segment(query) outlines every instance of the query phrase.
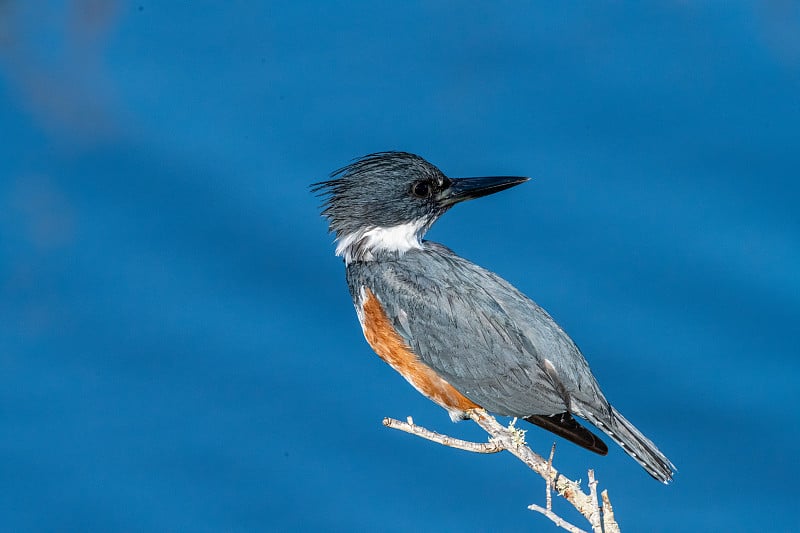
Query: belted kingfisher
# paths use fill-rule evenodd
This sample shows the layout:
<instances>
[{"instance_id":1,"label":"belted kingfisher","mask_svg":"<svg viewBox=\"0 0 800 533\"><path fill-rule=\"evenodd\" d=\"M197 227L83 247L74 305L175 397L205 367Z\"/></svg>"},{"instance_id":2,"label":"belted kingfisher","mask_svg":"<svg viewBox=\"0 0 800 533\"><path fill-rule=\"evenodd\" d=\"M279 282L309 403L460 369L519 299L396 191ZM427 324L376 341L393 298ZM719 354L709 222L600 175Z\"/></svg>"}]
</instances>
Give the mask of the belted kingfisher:
<instances>
[{"instance_id":1,"label":"belted kingfisher","mask_svg":"<svg viewBox=\"0 0 800 533\"><path fill-rule=\"evenodd\" d=\"M330 180L314 184L312 189L325 198L323 213L337 241L336 254L344 258L348 285L365 338L374 351L422 394L448 411L453 421L465 418L467 410L479 408L501 415L522 418L603 456L609 451L604 442L574 419L573 414L590 422L617 443L654 478L668 484L675 468L663 453L607 401L579 348L545 310L497 275L461 257L443 245L421 239L436 220L457 203L502 191L528 180L523 177L450 178L420 156L403 152L384 152L368 155L333 173Z\"/></svg>"}]
</instances>

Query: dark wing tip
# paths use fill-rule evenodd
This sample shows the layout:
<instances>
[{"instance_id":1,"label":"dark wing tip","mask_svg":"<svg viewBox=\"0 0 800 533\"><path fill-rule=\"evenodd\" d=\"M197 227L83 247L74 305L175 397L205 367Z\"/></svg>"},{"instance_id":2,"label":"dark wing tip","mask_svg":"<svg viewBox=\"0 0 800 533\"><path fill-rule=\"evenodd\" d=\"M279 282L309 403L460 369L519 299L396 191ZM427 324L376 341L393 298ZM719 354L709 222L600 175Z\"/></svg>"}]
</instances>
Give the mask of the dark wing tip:
<instances>
[{"instance_id":1,"label":"dark wing tip","mask_svg":"<svg viewBox=\"0 0 800 533\"><path fill-rule=\"evenodd\" d=\"M608 447L600 438L576 421L569 412L549 416L541 415L533 415L523 418L527 421L564 438L588 450L603 456L607 455L608 451Z\"/></svg>"}]
</instances>

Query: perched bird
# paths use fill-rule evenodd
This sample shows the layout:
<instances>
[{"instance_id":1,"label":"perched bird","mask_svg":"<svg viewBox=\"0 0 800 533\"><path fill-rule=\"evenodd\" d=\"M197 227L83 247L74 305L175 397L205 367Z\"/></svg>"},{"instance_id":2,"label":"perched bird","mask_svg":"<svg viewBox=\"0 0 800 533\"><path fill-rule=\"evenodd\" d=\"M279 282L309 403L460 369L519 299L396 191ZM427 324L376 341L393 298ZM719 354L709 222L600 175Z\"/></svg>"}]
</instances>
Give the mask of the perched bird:
<instances>
[{"instance_id":1,"label":"perched bird","mask_svg":"<svg viewBox=\"0 0 800 533\"><path fill-rule=\"evenodd\" d=\"M459 256L445 246L421 239L434 222L455 204L507 189L528 180L522 177L448 178L436 167L417 155L403 152L384 152L368 155L333 173L331 179L311 186L325 199L323 214L336 238L336 254L344 258L347 282L364 335L374 351L425 396L448 411L453 420L462 419L469 409L481 408L497 414L522 418L603 456L608 452L607 445L572 416L584 418L607 435L656 479L667 484L672 478L674 466L656 446L608 403L579 348L547 312L501 277Z\"/></svg>"}]
</instances>

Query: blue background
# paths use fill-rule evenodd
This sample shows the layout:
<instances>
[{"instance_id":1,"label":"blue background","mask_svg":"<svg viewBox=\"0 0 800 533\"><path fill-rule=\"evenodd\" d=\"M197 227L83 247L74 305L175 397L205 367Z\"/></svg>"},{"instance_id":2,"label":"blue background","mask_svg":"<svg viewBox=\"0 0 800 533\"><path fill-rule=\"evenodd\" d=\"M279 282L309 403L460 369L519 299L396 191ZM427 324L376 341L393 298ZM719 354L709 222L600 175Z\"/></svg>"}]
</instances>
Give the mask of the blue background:
<instances>
[{"instance_id":1,"label":"blue background","mask_svg":"<svg viewBox=\"0 0 800 533\"><path fill-rule=\"evenodd\" d=\"M0 530L197 531L327 530L550 531L554 526L525 507L544 500L542 481L506 455L482 456L451 450L381 427L381 417L413 415L420 424L466 438L484 438L470 423L451 424L445 412L425 400L371 352L361 334L330 237L307 186L357 156L391 148L420 153L452 176L520 174L535 178L519 188L453 209L428 236L504 276L550 311L582 348L610 400L660 446L680 469L672 486L660 486L616 447L603 459L560 441L555 462L566 474L583 479L591 466L609 492L624 531L789 530L797 526L795 483L800 474L798 396L799 228L800 8L793 2L533 3L512 2L286 3L109 2L0 2ZM531 427L527 440L546 454L553 438ZM583 525L560 501L556 510Z\"/></svg>"}]
</instances>

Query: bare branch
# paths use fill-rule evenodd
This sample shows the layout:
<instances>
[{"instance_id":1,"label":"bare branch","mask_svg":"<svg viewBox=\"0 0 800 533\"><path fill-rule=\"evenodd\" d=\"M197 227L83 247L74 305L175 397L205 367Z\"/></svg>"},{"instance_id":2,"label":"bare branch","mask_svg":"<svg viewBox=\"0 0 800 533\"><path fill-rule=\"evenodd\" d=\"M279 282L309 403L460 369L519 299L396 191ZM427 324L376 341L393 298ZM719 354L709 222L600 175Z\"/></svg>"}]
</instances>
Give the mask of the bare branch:
<instances>
[{"instance_id":1,"label":"bare branch","mask_svg":"<svg viewBox=\"0 0 800 533\"><path fill-rule=\"evenodd\" d=\"M540 513L552 521L556 526L572 533L589 533L584 530L568 522L553 512L552 510L544 508L535 504L531 504L527 508Z\"/></svg>"},{"instance_id":2,"label":"bare branch","mask_svg":"<svg viewBox=\"0 0 800 533\"><path fill-rule=\"evenodd\" d=\"M546 508L548 511L552 511L552 465L555 449L557 444L554 442L551 448L551 452L548 461L548 469L546 479Z\"/></svg>"},{"instance_id":3,"label":"bare branch","mask_svg":"<svg viewBox=\"0 0 800 533\"><path fill-rule=\"evenodd\" d=\"M491 440L486 443L480 443L462 440L435 432L414 424L413 419L409 416L406 423L398 420L387 417L383 419L383 425L390 428L400 430L411 434L440 444L445 446L475 453L488 454L497 453L505 449L497 443Z\"/></svg>"},{"instance_id":4,"label":"bare branch","mask_svg":"<svg viewBox=\"0 0 800 533\"><path fill-rule=\"evenodd\" d=\"M594 533L620 533L619 527L616 522L607 492L603 490L603 508L600 507L597 495L597 484L592 470L589 471L589 493L584 492L580 487L580 483L572 480L559 473L552 465L554 446L548 461L533 451L525 444L525 431L514 427L515 420L507 427L502 425L484 410L477 409L467 412L469 417L490 435L489 443L480 443L461 440L429 430L415 424L411 418L404 422L389 418L382 420L385 426L412 434L443 445L475 453L495 453L505 450L514 455L545 480L547 487L547 508L533 504L528 509L541 513L561 528L574 533L584 531L553 513L550 490L555 489L556 493L567 501L588 520Z\"/></svg>"},{"instance_id":5,"label":"bare branch","mask_svg":"<svg viewBox=\"0 0 800 533\"><path fill-rule=\"evenodd\" d=\"M603 533L603 530L601 520L601 514L597 492L597 482L595 479L593 469L589 469L588 472L590 498L592 502L592 508L590 516L588 518L594 533Z\"/></svg>"},{"instance_id":6,"label":"bare branch","mask_svg":"<svg viewBox=\"0 0 800 533\"><path fill-rule=\"evenodd\" d=\"M571 503L588 521L593 506L589 495L583 492L579 483L571 480L562 475L553 467L548 468L547 461L523 444L518 446L513 442L517 437L517 433L512 433L495 419L483 410L474 410L469 412L469 416L473 420L492 436L493 440L497 442L523 462L535 472L545 479L550 478L557 493Z\"/></svg>"},{"instance_id":7,"label":"bare branch","mask_svg":"<svg viewBox=\"0 0 800 533\"><path fill-rule=\"evenodd\" d=\"M616 521L615 521L613 509L609 498L607 490L603 490L601 494L603 505L603 527L605 533L620 533L620 529Z\"/></svg>"}]
</instances>

